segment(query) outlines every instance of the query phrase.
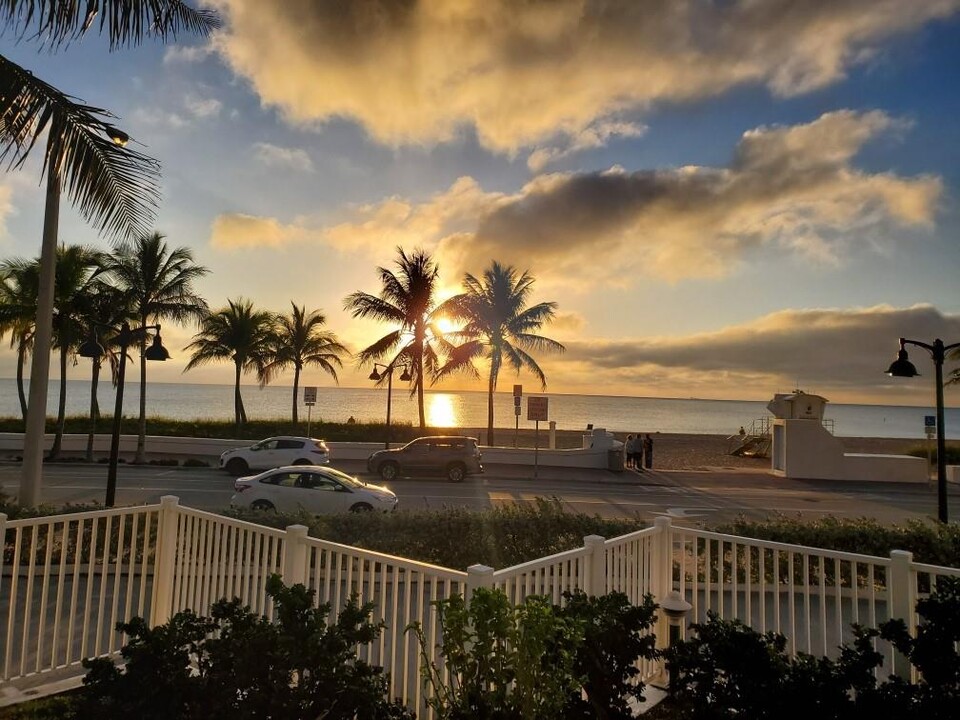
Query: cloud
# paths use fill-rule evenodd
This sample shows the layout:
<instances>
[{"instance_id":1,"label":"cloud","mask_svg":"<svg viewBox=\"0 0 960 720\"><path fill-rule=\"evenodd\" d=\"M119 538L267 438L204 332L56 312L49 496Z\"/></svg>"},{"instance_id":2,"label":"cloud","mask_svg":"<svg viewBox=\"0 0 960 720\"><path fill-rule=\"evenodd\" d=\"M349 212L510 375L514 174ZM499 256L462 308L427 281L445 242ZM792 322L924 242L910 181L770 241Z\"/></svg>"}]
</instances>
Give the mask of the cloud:
<instances>
[{"instance_id":1,"label":"cloud","mask_svg":"<svg viewBox=\"0 0 960 720\"><path fill-rule=\"evenodd\" d=\"M960 0L870 0L727 2L692 0L537 0L519 3L514 0L354 0L350 2L215 0L228 24L211 42L233 71L248 80L264 104L277 107L290 122L309 125L346 117L363 125L371 136L384 144L435 143L453 140L466 128L474 130L485 148L508 153L550 141L560 133L575 138L597 123L660 103L713 97L739 85L764 85L778 97L804 93L839 81L854 63L864 62L889 38L956 13Z\"/></svg>"},{"instance_id":2,"label":"cloud","mask_svg":"<svg viewBox=\"0 0 960 720\"><path fill-rule=\"evenodd\" d=\"M163 60L163 64L192 63L197 63L204 60L213 53L213 49L208 45L184 46L186 45L170 45L165 50Z\"/></svg>"},{"instance_id":3,"label":"cloud","mask_svg":"<svg viewBox=\"0 0 960 720\"><path fill-rule=\"evenodd\" d=\"M309 231L295 224L286 225L273 218L267 218L237 213L219 215L212 224L210 243L212 247L222 250L245 250L266 247L277 248L308 239L310 235Z\"/></svg>"},{"instance_id":4,"label":"cloud","mask_svg":"<svg viewBox=\"0 0 960 720\"><path fill-rule=\"evenodd\" d=\"M578 152L607 145L611 138L618 137L626 138L642 136L648 130L646 126L638 123L601 121L575 134L568 136L566 144L537 148L528 157L527 164L529 169L534 172L539 172L550 163Z\"/></svg>"},{"instance_id":5,"label":"cloud","mask_svg":"<svg viewBox=\"0 0 960 720\"><path fill-rule=\"evenodd\" d=\"M257 142L253 147L256 158L261 162L269 166L294 170L307 173L313 172L314 168L311 158L305 150L296 148L284 148L263 142Z\"/></svg>"},{"instance_id":6,"label":"cloud","mask_svg":"<svg viewBox=\"0 0 960 720\"><path fill-rule=\"evenodd\" d=\"M715 168L697 166L628 172L619 166L603 172L546 174L536 177L514 194L487 192L473 178L461 177L449 189L419 202L397 196L348 209L342 221L322 226L302 219L275 236L281 242L312 240L346 251L378 251L398 245L427 247L435 252L446 277L479 272L493 259L533 271L539 279L572 289L594 286L598 281L625 284L642 274L673 282L689 278L715 278L729 274L761 247L829 264L841 264L859 243L882 247L904 228L925 229L932 225L943 186L939 177L902 178L890 173L864 173L850 163L863 144L882 133L904 129L904 124L882 113L841 111L824 115L810 123L787 127L763 127L744 133L729 167Z\"/></svg>"},{"instance_id":7,"label":"cloud","mask_svg":"<svg viewBox=\"0 0 960 720\"><path fill-rule=\"evenodd\" d=\"M743 397L753 389L757 397L800 385L810 392L839 393L840 397L882 391L890 398L917 394L914 384L889 378L883 372L896 357L898 337L905 336L931 342L934 337L960 337L960 315L945 315L929 304L905 308L885 306L844 310L828 309L784 310L714 332L674 338L627 338L620 340L567 340L564 359L576 373L606 385L611 382L631 384L646 393L674 393L685 384L710 397ZM932 369L927 352L908 348L912 359L922 374Z\"/></svg>"},{"instance_id":8,"label":"cloud","mask_svg":"<svg viewBox=\"0 0 960 720\"><path fill-rule=\"evenodd\" d=\"M13 203L13 188L9 182L0 183L0 241L6 241L9 237L7 223L10 218L16 214L16 209Z\"/></svg>"},{"instance_id":9,"label":"cloud","mask_svg":"<svg viewBox=\"0 0 960 720\"><path fill-rule=\"evenodd\" d=\"M214 118L218 116L222 108L222 102L213 98L204 98L191 94L184 97L184 105L193 117L200 119Z\"/></svg>"}]
</instances>

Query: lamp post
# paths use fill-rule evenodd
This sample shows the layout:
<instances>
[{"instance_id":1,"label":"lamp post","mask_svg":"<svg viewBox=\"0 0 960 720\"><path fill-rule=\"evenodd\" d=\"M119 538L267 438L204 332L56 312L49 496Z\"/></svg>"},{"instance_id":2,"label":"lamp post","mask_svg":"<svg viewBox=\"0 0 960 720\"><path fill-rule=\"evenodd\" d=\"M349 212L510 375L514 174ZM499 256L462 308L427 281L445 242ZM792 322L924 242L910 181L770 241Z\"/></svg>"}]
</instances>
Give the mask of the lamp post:
<instances>
[{"instance_id":1,"label":"lamp post","mask_svg":"<svg viewBox=\"0 0 960 720\"><path fill-rule=\"evenodd\" d=\"M144 356L147 360L162 361L169 359L169 352L162 344L159 325L147 325L131 330L129 323L123 322L116 337L120 355L117 376L116 399L113 420L105 502L105 507L114 507L115 501L119 455L119 448L127 350L128 346L141 335L150 330L156 330L157 332L150 347L145 350ZM95 330L89 339L80 346L78 353L81 357L100 358L106 350L98 343Z\"/></svg>"},{"instance_id":2,"label":"lamp post","mask_svg":"<svg viewBox=\"0 0 960 720\"><path fill-rule=\"evenodd\" d=\"M910 344L926 349L931 354L935 368L936 400L937 453L938 507L938 518L940 522L947 523L948 519L944 414L943 375L943 365L947 351L960 347L960 343L945 345L939 337L931 344L900 337L897 359L888 367L887 374L893 377L914 377L920 374L909 360L905 345Z\"/></svg>"},{"instance_id":3,"label":"lamp post","mask_svg":"<svg viewBox=\"0 0 960 720\"><path fill-rule=\"evenodd\" d=\"M22 507L33 507L39 504L41 497L42 471L52 335L55 288L56 252L61 188L61 170L64 159L62 155L48 160L46 194L41 246L38 286L37 311L35 322L27 415L25 426L22 471L18 500ZM124 147L130 139L126 133L110 125L101 127L114 144Z\"/></svg>"},{"instance_id":4,"label":"lamp post","mask_svg":"<svg viewBox=\"0 0 960 720\"><path fill-rule=\"evenodd\" d=\"M389 449L390 445L391 425L392 383L393 372L396 366L395 361L387 365L375 363L370 375L369 379L375 381L380 381L386 374L387 378L386 430L385 448ZM407 364L402 364L403 370L399 380L406 382L411 379ZM382 368L382 372L378 373L377 368Z\"/></svg>"},{"instance_id":5,"label":"lamp post","mask_svg":"<svg viewBox=\"0 0 960 720\"><path fill-rule=\"evenodd\" d=\"M692 608L691 604L684 599L677 590L671 590L659 605L668 619L669 627L669 637L668 646L671 650L680 641L682 626L686 616ZM669 670L668 688L672 694L675 688L675 673Z\"/></svg>"}]
</instances>

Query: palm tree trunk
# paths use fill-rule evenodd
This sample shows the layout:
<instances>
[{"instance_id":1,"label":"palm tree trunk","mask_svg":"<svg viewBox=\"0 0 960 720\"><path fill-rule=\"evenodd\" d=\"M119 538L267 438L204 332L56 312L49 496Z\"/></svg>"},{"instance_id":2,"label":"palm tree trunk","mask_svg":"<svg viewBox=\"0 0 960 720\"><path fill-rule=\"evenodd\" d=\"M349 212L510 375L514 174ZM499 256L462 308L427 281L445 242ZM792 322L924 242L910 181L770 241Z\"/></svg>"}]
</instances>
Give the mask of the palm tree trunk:
<instances>
[{"instance_id":1,"label":"palm tree trunk","mask_svg":"<svg viewBox=\"0 0 960 720\"><path fill-rule=\"evenodd\" d=\"M87 462L94 462L93 449L96 430L96 424L99 414L99 410L97 396L98 383L101 364L99 360L95 359L92 365L91 385L90 408L90 427L87 440L86 457Z\"/></svg>"},{"instance_id":2,"label":"palm tree trunk","mask_svg":"<svg viewBox=\"0 0 960 720\"><path fill-rule=\"evenodd\" d=\"M143 332L139 342L140 352L140 385L139 408L139 422L137 446L134 463L139 464L146 463L145 450L146 422L146 359L145 355L146 345L146 333ZM142 328L146 325L148 319L145 315L141 315L140 319Z\"/></svg>"},{"instance_id":3,"label":"palm tree trunk","mask_svg":"<svg viewBox=\"0 0 960 720\"><path fill-rule=\"evenodd\" d=\"M241 366L239 362L235 362L235 433L239 435L242 423L241 417L243 413L243 406L240 388Z\"/></svg>"},{"instance_id":4,"label":"palm tree trunk","mask_svg":"<svg viewBox=\"0 0 960 720\"><path fill-rule=\"evenodd\" d=\"M60 348L60 382L57 424L53 444L48 459L54 459L58 458L61 451L63 434L64 434L65 424L66 387L67 363L67 349L65 346Z\"/></svg>"},{"instance_id":5,"label":"palm tree trunk","mask_svg":"<svg viewBox=\"0 0 960 720\"><path fill-rule=\"evenodd\" d=\"M298 396L299 380L301 371L299 366L295 364L295 371L293 389L292 414L292 421L295 427L298 422L298 405L297 400Z\"/></svg>"},{"instance_id":6,"label":"palm tree trunk","mask_svg":"<svg viewBox=\"0 0 960 720\"><path fill-rule=\"evenodd\" d=\"M24 369L27 349L27 345L25 341L21 341L18 345L16 374L18 393L22 417L25 423L27 412L27 403L24 385Z\"/></svg>"},{"instance_id":7,"label":"palm tree trunk","mask_svg":"<svg viewBox=\"0 0 960 720\"><path fill-rule=\"evenodd\" d=\"M422 347L417 359L417 373L416 377L420 431L423 432L426 426L425 421L424 396L423 359Z\"/></svg>"},{"instance_id":8,"label":"palm tree trunk","mask_svg":"<svg viewBox=\"0 0 960 720\"><path fill-rule=\"evenodd\" d=\"M488 386L488 415L487 438L487 445L492 447L495 444L494 439L494 395L496 384L495 370L492 363Z\"/></svg>"}]
</instances>

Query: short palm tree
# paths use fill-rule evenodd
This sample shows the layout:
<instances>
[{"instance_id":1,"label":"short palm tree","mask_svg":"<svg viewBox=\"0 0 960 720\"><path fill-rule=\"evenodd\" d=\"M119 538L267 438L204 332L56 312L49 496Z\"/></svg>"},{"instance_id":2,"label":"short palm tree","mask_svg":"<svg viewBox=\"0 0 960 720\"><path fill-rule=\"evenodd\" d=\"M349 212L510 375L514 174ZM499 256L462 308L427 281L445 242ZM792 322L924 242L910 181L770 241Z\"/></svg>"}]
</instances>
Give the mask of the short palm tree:
<instances>
[{"instance_id":1,"label":"short palm tree","mask_svg":"<svg viewBox=\"0 0 960 720\"><path fill-rule=\"evenodd\" d=\"M200 321L207 314L207 303L195 290L195 283L209 272L207 268L194 262L192 251L185 247L169 248L162 234L155 232L117 246L114 261L110 267L110 273L120 291L129 314L141 327L169 320L181 324ZM143 462L145 454L146 417L146 382L147 362L144 354L148 338L146 333L140 333L140 392L139 425L136 462Z\"/></svg>"},{"instance_id":2,"label":"short palm tree","mask_svg":"<svg viewBox=\"0 0 960 720\"><path fill-rule=\"evenodd\" d=\"M240 382L242 374L254 371L260 376L267 361L270 341L274 331L275 315L266 311L255 310L251 301L240 298L229 301L227 306L202 318L200 330L185 349L193 352L184 372L209 363L230 360L235 364L235 425L238 432L247 419L241 395Z\"/></svg>"},{"instance_id":3,"label":"short palm tree","mask_svg":"<svg viewBox=\"0 0 960 720\"><path fill-rule=\"evenodd\" d=\"M39 267L34 263L21 259L9 259L0 264L0 338L10 333L10 347L17 351L16 376L18 394L22 417L26 421L27 405L24 383L24 370L26 359L32 348L35 322L39 279Z\"/></svg>"},{"instance_id":4,"label":"short palm tree","mask_svg":"<svg viewBox=\"0 0 960 720\"><path fill-rule=\"evenodd\" d=\"M557 306L556 302L544 302L527 307L535 279L526 272L520 274L511 266L504 266L495 260L479 279L470 274L465 275L463 281L465 292L446 301L437 311L464 322L462 329L449 335L464 342L451 349L449 361L436 373L439 379L452 372L464 370L479 375L472 361L481 357L489 363L488 386L488 445L494 445L494 397L500 372L505 363L518 373L524 369L533 373L545 390L547 378L536 360L530 355L531 351L565 351L562 343L534 333L554 317Z\"/></svg>"},{"instance_id":5,"label":"short palm tree","mask_svg":"<svg viewBox=\"0 0 960 720\"><path fill-rule=\"evenodd\" d=\"M416 249L409 255L398 246L397 273L381 266L377 269L382 287L379 297L359 291L347 296L344 305L354 318L370 318L395 326L389 333L358 353L356 357L359 365L387 358L384 363L392 370L398 364L409 364L411 379L411 394L417 393L420 431L426 428L424 405L424 377L435 373L439 365L434 344L442 339L434 325L435 297L438 281L438 267L430 254L421 249ZM379 382L384 383L388 374L384 373Z\"/></svg>"},{"instance_id":6,"label":"short palm tree","mask_svg":"<svg viewBox=\"0 0 960 720\"><path fill-rule=\"evenodd\" d=\"M298 423L298 392L301 373L308 366L317 366L338 382L336 369L342 366L342 355L348 354L348 349L339 342L335 333L322 329L327 319L318 309L307 313L305 307L299 307L291 301L292 312L288 315L277 316L272 334L267 361L260 374L261 385L272 381L277 374L290 367L294 368L294 377L292 407L292 423Z\"/></svg>"}]
</instances>

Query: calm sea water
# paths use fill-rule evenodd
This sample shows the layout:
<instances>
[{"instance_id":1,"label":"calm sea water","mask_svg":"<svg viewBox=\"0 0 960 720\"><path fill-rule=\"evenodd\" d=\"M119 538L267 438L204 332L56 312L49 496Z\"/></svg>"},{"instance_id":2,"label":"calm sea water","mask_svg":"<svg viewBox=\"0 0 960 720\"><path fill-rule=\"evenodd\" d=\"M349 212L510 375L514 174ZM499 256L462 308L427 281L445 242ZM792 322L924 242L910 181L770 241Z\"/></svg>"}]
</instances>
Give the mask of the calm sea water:
<instances>
[{"instance_id":1,"label":"calm sea water","mask_svg":"<svg viewBox=\"0 0 960 720\"><path fill-rule=\"evenodd\" d=\"M584 429L588 423L615 431L714 434L732 434L754 420L768 415L765 402L549 394L549 416L562 431ZM924 436L924 416L935 414L931 407L852 405L828 403L825 418L832 419L837 436L920 438ZM206 418L233 419L233 386L226 385L148 383L147 415L185 419ZM358 421L384 421L387 395L385 389L320 387L312 418L344 423L351 415ZM482 392L428 392L424 398L428 424L437 427L486 427L486 394ZM293 389L280 386L243 386L242 393L249 418L290 417ZM67 414L84 416L89 410L90 381L67 380ZM394 421L417 423L417 403L404 388L393 389L392 414ZM0 379L0 416L19 416L19 408L15 379ZM495 420L498 427L514 427L513 397L508 393L498 393L495 400ZM128 382L124 394L124 415L136 416L139 400L139 382ZM99 401L103 412L111 413L116 399L109 381L99 385ZM956 438L960 429L960 408L947 408L945 425L948 438ZM48 413L55 416L59 384L52 380L48 397ZM519 426L533 428L534 422L525 420L526 398ZM306 418L306 407L300 406L301 418Z\"/></svg>"}]
</instances>

